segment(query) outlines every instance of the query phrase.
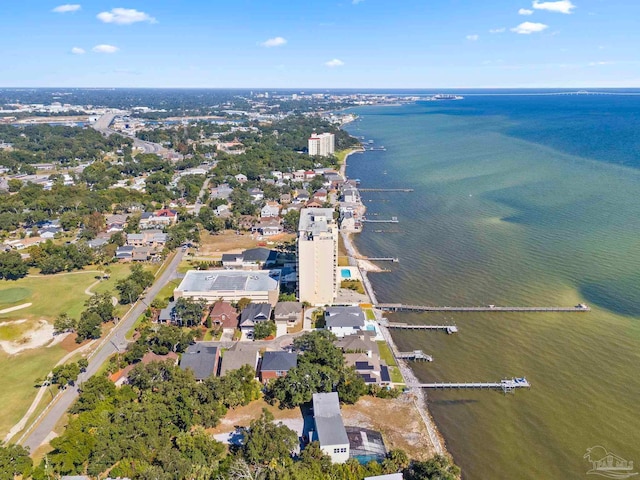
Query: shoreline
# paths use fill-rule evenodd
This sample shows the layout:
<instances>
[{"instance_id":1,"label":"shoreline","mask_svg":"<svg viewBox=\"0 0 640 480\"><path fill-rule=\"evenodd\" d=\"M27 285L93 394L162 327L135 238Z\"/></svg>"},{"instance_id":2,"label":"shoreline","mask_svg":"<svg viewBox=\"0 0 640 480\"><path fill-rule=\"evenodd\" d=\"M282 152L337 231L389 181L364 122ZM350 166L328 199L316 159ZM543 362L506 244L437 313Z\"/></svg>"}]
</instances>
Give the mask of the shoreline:
<instances>
[{"instance_id":1,"label":"shoreline","mask_svg":"<svg viewBox=\"0 0 640 480\"><path fill-rule=\"evenodd\" d=\"M360 147L354 148L349 149L340 165L339 172L342 177L346 179L346 173L347 161L349 157L353 154L358 153L364 153L364 149L361 145Z\"/></svg>"},{"instance_id":2,"label":"shoreline","mask_svg":"<svg viewBox=\"0 0 640 480\"><path fill-rule=\"evenodd\" d=\"M427 407L427 396L422 388L412 387L408 387L413 397L414 404L427 430L433 449L436 454L451 456L446 449L444 439L440 433ZM379 267L367 261L365 266L357 258L361 256L351 237L351 233L341 232L343 241L350 264L355 264L359 269L362 278L365 291L371 302L374 306L378 303L374 289L368 277L369 272L383 271ZM405 361L396 357L397 348L389 330L386 328L381 311L374 308L373 310L376 316L377 323L384 338L390 348L406 384L410 385L420 383L413 372ZM376 269L371 269L372 265Z\"/></svg>"}]
</instances>

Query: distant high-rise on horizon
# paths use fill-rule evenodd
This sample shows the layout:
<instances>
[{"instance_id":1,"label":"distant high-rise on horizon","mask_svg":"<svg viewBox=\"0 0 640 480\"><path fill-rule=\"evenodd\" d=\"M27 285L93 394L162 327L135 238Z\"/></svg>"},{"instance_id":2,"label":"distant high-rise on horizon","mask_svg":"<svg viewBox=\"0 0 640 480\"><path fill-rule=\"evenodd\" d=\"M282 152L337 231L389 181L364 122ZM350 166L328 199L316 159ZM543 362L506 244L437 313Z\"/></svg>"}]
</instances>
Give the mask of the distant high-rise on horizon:
<instances>
[{"instance_id":1,"label":"distant high-rise on horizon","mask_svg":"<svg viewBox=\"0 0 640 480\"><path fill-rule=\"evenodd\" d=\"M317 306L332 304L335 300L338 290L337 266L338 248L338 226L333 216L334 210L330 208L303 208L300 213L299 230L297 242L298 258L298 297L301 302L308 302L312 305Z\"/></svg>"},{"instance_id":2,"label":"distant high-rise on horizon","mask_svg":"<svg viewBox=\"0 0 640 480\"><path fill-rule=\"evenodd\" d=\"M309 155L313 156L315 155L322 156L326 156L333 155L335 151L335 135L331 133L325 133L319 134L313 133L308 140L308 147Z\"/></svg>"}]
</instances>

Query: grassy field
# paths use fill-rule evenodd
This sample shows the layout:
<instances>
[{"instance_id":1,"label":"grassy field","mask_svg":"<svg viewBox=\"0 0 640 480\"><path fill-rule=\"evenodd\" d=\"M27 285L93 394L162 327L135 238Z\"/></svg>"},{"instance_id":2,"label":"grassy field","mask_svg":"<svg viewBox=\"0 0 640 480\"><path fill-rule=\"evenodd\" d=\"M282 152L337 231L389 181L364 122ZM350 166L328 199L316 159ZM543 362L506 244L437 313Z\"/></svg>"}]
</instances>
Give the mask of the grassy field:
<instances>
[{"instance_id":1,"label":"grassy field","mask_svg":"<svg viewBox=\"0 0 640 480\"><path fill-rule=\"evenodd\" d=\"M388 345L385 341L378 341L377 343L379 348L380 358L386 363L389 368L390 377L392 382L397 383L404 383L404 379L399 369L391 351Z\"/></svg>"},{"instance_id":2,"label":"grassy field","mask_svg":"<svg viewBox=\"0 0 640 480\"><path fill-rule=\"evenodd\" d=\"M88 297L84 290L95 283L100 273L90 267L88 271L46 276L29 276L16 281L0 281L0 306L4 308L25 303L32 303L31 307L0 315L0 340L16 341L24 336L42 319L52 322L59 314L67 312L70 316L78 318ZM61 344L29 350L10 356L0 349L0 369L4 371L3 384L8 387L0 390L0 404L4 407L0 418L0 439L19 420L29 407L37 392L34 383L37 378L44 377L58 361L71 350L77 347L74 343L65 341ZM115 264L110 267L112 277L108 280L101 280L91 291L101 293L114 290L115 282L129 274L129 265ZM24 320L24 323L7 323Z\"/></svg>"},{"instance_id":3,"label":"grassy field","mask_svg":"<svg viewBox=\"0 0 640 480\"><path fill-rule=\"evenodd\" d=\"M375 313L370 309L365 309L364 312L367 320L375 321L376 320Z\"/></svg>"},{"instance_id":4,"label":"grassy field","mask_svg":"<svg viewBox=\"0 0 640 480\"><path fill-rule=\"evenodd\" d=\"M0 291L0 306L3 308L7 308L15 305L20 303L31 295L31 290L27 288L23 287L15 287L13 288L8 288L4 290Z\"/></svg>"}]
</instances>

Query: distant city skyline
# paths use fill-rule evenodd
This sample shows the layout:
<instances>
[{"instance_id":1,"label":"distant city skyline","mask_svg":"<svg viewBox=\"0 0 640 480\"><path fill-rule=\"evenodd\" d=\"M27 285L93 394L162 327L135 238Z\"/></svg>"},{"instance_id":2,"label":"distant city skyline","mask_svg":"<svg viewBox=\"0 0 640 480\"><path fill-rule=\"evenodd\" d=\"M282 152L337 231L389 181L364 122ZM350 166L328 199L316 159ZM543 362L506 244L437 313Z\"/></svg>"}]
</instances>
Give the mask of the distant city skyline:
<instances>
[{"instance_id":1,"label":"distant city skyline","mask_svg":"<svg viewBox=\"0 0 640 480\"><path fill-rule=\"evenodd\" d=\"M374 0L310 1L306 2L239 0L234 2L142 0L114 4L101 1L66 3L44 0L24 2L2 2L3 40L0 50L3 60L0 87L131 87L210 88L479 88L640 87L640 64L636 51L640 36L636 26L640 11L640 2L629 0L497 0L483 3L476 0L441 1L407 0L400 2Z\"/></svg>"}]
</instances>

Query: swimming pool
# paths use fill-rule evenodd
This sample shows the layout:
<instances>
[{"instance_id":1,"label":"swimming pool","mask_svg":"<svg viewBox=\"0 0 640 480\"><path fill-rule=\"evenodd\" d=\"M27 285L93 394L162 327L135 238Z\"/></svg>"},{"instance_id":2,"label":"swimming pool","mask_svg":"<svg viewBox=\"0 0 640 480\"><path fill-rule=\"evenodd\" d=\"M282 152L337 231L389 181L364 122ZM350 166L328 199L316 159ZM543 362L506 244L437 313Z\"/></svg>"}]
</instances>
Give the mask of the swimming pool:
<instances>
[{"instance_id":1,"label":"swimming pool","mask_svg":"<svg viewBox=\"0 0 640 480\"><path fill-rule=\"evenodd\" d=\"M341 276L343 279L347 279L351 278L351 273L350 269L342 269L341 272Z\"/></svg>"}]
</instances>

